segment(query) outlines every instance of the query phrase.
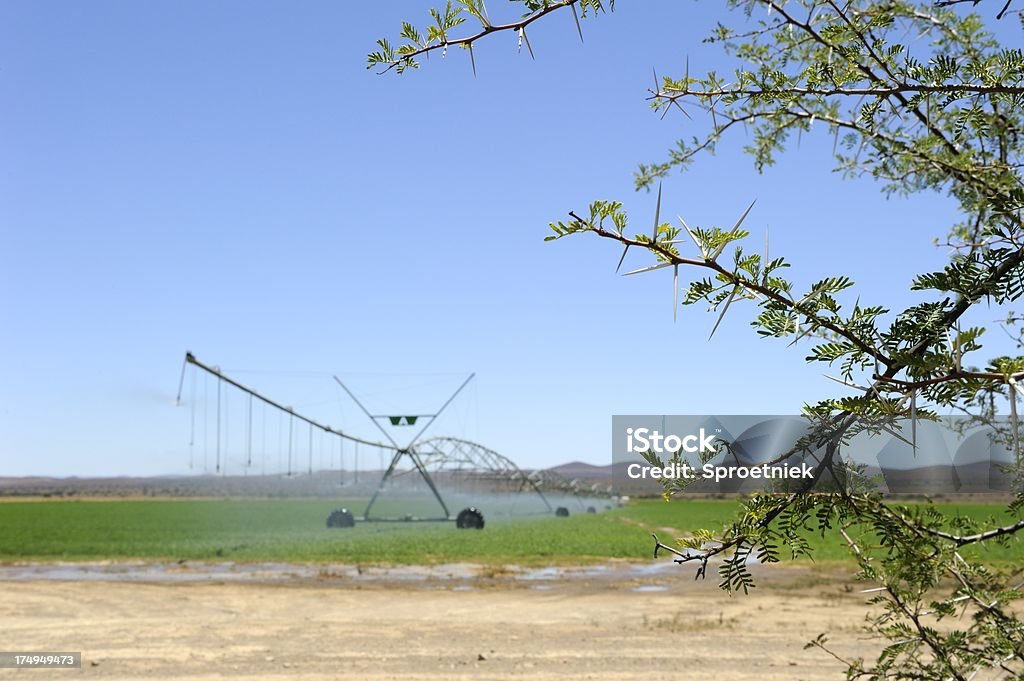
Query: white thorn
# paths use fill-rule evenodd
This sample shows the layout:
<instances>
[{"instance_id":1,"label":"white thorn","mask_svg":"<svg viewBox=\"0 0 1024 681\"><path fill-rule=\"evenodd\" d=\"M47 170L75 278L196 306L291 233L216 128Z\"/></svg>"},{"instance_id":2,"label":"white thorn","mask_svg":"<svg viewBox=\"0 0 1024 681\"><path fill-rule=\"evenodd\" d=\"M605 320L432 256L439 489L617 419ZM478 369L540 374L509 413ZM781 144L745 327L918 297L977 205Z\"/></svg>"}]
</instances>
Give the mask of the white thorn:
<instances>
[{"instance_id":1,"label":"white thorn","mask_svg":"<svg viewBox=\"0 0 1024 681\"><path fill-rule=\"evenodd\" d=\"M648 272L667 267L674 263L665 262L657 265L646 267L624 273L622 276L628 276Z\"/></svg>"}]
</instances>

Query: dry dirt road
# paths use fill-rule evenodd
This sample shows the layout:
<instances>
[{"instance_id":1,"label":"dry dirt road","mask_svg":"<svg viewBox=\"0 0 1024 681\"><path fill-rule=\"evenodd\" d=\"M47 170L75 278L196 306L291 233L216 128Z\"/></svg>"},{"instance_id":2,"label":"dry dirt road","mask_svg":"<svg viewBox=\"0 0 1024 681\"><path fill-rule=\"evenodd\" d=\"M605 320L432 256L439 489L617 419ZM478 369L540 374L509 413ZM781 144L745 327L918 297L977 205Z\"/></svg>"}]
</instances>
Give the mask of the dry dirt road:
<instances>
[{"instance_id":1,"label":"dry dirt road","mask_svg":"<svg viewBox=\"0 0 1024 681\"><path fill-rule=\"evenodd\" d=\"M842 666L821 651L802 649L806 641L827 630L841 654L873 656L878 645L861 634L865 598L849 580L795 568L759 570L759 584L750 594L730 597L717 589L713 579L694 583L691 571L673 570L645 576L617 567L603 573L521 580L514 574L478 574L463 565L456 579L425 575L360 580L341 572L310 577L231 580L217 574L197 581L41 578L0 568L0 650L82 651L82 670L0 670L0 678L73 679L303 679L439 681L443 679L602 680L709 678L718 680L842 679Z\"/></svg>"}]
</instances>

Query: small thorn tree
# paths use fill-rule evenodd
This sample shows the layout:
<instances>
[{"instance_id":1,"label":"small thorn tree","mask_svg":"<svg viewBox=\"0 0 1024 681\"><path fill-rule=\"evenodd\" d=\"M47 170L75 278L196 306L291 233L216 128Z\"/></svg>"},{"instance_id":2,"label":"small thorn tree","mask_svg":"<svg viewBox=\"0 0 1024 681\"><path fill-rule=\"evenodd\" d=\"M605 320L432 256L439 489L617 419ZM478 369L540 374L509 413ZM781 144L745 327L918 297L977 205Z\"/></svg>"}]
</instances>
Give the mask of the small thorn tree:
<instances>
[{"instance_id":1,"label":"small thorn tree","mask_svg":"<svg viewBox=\"0 0 1024 681\"><path fill-rule=\"evenodd\" d=\"M628 251L647 252L655 262L628 275L671 268L675 289L681 268L689 281L681 305L707 304L718 316L710 323L712 336L727 311L753 305L755 333L808 347L806 361L840 366L839 381L851 394L805 406L811 434L823 453L810 481L787 493L751 495L724 529L698 529L672 547L655 538L655 546L705 574L710 557L719 556L722 589L747 591L754 583L746 565L753 551L762 563L809 554L808 532L828 533L846 544L863 579L874 583L870 627L884 642L875 660L845 659L849 678L952 679L1024 678L1024 626L1012 602L1021 596L1020 568L1002 571L986 566L972 546L1005 544L1024 534L1024 503L1017 398L1024 372L1024 356L999 356L970 367L982 349L983 327L963 328L961 321L978 305L1010 306L1024 293L1024 156L1024 51L999 43L986 23L1021 19L1011 0L846 0L728 0L721 5L735 20L720 22L708 39L740 63L733 77L691 74L688 59L682 75L655 77L649 103L660 115L679 110L696 123L701 112L709 130L673 148L666 160L639 165L635 185L644 190L714 149L720 139L740 129L752 134L748 149L758 170L764 171L801 133L828 132L839 171L876 178L886 193L940 193L954 198L960 208L945 237L951 258L941 270L919 273L908 285L931 299L904 309L861 302L849 277L836 273L801 291L784 276L788 261L758 248L744 249L752 203L730 229L661 222L660 185L653 230L633 233L621 202L600 200L551 224L550 240L586 233L616 242L619 269ZM1001 410L1009 413L1008 447L1016 454L1014 501L1008 506L1010 521L983 523L945 515L932 507L899 506L849 482L840 457L844 444L858 432L889 433L906 440L894 423L910 418L910 444L916 444L916 420L936 417L939 410L959 410L982 422L992 422ZM434 22L422 32L404 23L399 47L383 39L368 59L369 68L402 73L431 51L466 46L506 31L523 38L529 25L562 10L573 14L575 32L583 39L581 21L615 9L611 0L509 0L521 10L510 23L494 23L480 1L460 0L430 11ZM1023 318L1009 311L1003 328L1022 347ZM670 481L666 496L682 490L686 482ZM828 651L825 635L808 644ZM801 444L777 460L801 454Z\"/></svg>"}]
</instances>

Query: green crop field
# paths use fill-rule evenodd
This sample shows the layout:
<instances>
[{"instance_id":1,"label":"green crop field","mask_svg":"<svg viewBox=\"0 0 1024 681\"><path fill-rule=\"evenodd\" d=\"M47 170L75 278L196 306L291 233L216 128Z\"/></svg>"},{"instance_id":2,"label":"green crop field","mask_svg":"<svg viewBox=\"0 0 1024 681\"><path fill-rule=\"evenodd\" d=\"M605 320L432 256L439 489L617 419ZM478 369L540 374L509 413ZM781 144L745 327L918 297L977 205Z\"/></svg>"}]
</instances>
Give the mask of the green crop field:
<instances>
[{"instance_id":1,"label":"green crop field","mask_svg":"<svg viewBox=\"0 0 1024 681\"><path fill-rule=\"evenodd\" d=\"M0 504L0 562L115 560L210 560L422 564L452 562L530 565L588 563L610 559L645 559L651 556L653 530L665 541L697 528L717 529L737 511L737 501L687 500L678 501L644 500L597 515L578 513L568 518L540 517L517 519L489 518L485 530L457 530L452 523L359 523L352 529L327 529L324 522L329 511L342 505L361 510L363 500L255 499L223 500L157 499L151 500L8 501ZM818 562L850 560L839 537L833 533L810 539ZM1009 547L984 549L991 557L1005 564L1024 564L1024 546L1015 539ZM955 506L960 514L982 519L991 516L1005 522L1004 506L975 504Z\"/></svg>"}]
</instances>

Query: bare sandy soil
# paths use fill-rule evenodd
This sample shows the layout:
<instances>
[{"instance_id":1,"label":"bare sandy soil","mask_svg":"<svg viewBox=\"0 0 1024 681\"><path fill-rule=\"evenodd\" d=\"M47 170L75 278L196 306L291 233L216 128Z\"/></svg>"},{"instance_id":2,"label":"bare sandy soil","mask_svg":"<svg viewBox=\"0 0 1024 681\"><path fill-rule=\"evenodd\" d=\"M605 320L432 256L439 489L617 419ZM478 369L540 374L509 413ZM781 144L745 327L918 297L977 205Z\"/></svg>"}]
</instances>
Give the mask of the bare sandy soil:
<instances>
[{"instance_id":1,"label":"bare sandy soil","mask_svg":"<svg viewBox=\"0 0 1024 681\"><path fill-rule=\"evenodd\" d=\"M827 630L840 654L874 656L877 646L860 632L865 597L849 580L796 568L759 569L759 586L748 595L730 597L717 589L713 579L695 583L689 570L658 571L654 576L615 569L605 573L583 572L571 578L525 579L487 569L450 579L419 575L423 579L352 579L341 572L311 578L178 581L70 580L34 577L24 572L0 572L0 649L82 651L82 670L0 670L0 678L191 679L393 679L435 681L443 679L579 679L610 680L695 678L781 680L842 678L842 666L819 650L803 650L804 643Z\"/></svg>"}]
</instances>

